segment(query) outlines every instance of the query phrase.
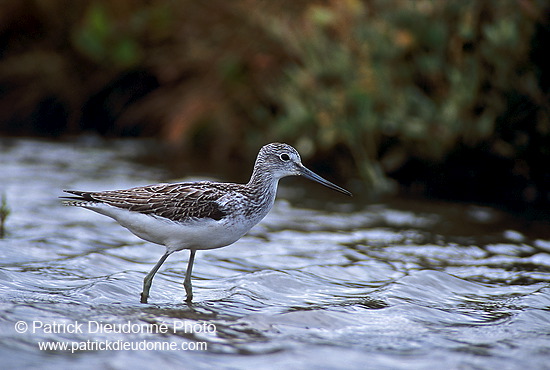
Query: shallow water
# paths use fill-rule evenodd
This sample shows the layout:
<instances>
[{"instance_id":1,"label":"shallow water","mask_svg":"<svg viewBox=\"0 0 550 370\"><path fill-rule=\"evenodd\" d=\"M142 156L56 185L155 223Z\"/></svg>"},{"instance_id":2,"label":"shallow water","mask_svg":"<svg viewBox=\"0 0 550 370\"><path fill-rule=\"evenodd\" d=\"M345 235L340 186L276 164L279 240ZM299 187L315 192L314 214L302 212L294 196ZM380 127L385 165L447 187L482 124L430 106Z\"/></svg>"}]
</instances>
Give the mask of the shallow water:
<instances>
[{"instance_id":1,"label":"shallow water","mask_svg":"<svg viewBox=\"0 0 550 370\"><path fill-rule=\"evenodd\" d=\"M148 368L152 366L170 368L383 368L392 369L461 368L539 369L550 368L550 234L546 223L521 220L493 209L471 205L404 200L362 205L300 178L293 189L283 180L278 202L265 220L234 245L222 249L198 252L193 273L195 301L187 306L182 285L188 252L172 254L154 280L149 304L139 304L142 280L163 252L163 248L140 240L110 219L83 209L63 207L58 200L62 189L103 190L167 181L170 175L163 168L144 165L134 159L150 146L142 141L117 141L108 143L86 139L65 143L3 139L0 143L1 194L5 194L11 211L6 224L7 234L0 242L0 353L3 368ZM44 345L61 346L40 351Z\"/></svg>"}]
</instances>

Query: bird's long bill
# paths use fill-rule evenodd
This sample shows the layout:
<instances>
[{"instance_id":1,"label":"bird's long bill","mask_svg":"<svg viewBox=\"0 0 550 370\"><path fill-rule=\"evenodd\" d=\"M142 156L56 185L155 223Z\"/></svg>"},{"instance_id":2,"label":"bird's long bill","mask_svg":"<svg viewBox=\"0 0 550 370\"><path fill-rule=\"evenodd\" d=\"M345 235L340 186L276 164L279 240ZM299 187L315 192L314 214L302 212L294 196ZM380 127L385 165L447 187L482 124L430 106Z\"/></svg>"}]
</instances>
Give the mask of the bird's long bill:
<instances>
[{"instance_id":1,"label":"bird's long bill","mask_svg":"<svg viewBox=\"0 0 550 370\"><path fill-rule=\"evenodd\" d=\"M352 193L342 188L323 178L315 173L304 166L300 164L299 168L299 171L301 175L309 179L317 182L327 187L340 192L349 196L352 196Z\"/></svg>"}]
</instances>

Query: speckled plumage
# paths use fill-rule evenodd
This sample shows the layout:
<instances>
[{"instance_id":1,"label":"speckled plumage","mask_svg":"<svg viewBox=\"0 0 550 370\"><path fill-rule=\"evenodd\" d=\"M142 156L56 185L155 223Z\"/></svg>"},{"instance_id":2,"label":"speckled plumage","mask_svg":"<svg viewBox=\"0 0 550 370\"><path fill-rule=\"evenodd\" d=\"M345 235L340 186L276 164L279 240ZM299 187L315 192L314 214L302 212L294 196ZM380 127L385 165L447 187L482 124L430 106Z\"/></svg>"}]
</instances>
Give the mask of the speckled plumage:
<instances>
[{"instance_id":1,"label":"speckled plumage","mask_svg":"<svg viewBox=\"0 0 550 370\"><path fill-rule=\"evenodd\" d=\"M177 222L183 222L193 219L210 218L218 221L230 213L222 210L218 201L225 193L231 189L233 184L222 184L210 182L198 182L194 183L160 184L121 190L98 192L67 191L78 196L75 200L82 202L102 203L112 206L157 217L162 217Z\"/></svg>"},{"instance_id":2,"label":"speckled plumage","mask_svg":"<svg viewBox=\"0 0 550 370\"><path fill-rule=\"evenodd\" d=\"M145 279L141 301L146 304L153 276L168 256L176 251L187 249L191 252L184 284L189 302L192 298L191 272L196 250L218 248L231 244L239 239L264 217L272 208L275 198L279 179L287 176L302 175L340 192L350 195L352 194L320 177L303 166L298 152L288 144L273 143L263 146L258 155L250 181L246 184L223 183L206 181L169 184L160 184L113 191L92 192L65 190L73 196L63 198L66 205L83 207L111 217L139 237L152 242L166 246L166 252Z\"/></svg>"}]
</instances>

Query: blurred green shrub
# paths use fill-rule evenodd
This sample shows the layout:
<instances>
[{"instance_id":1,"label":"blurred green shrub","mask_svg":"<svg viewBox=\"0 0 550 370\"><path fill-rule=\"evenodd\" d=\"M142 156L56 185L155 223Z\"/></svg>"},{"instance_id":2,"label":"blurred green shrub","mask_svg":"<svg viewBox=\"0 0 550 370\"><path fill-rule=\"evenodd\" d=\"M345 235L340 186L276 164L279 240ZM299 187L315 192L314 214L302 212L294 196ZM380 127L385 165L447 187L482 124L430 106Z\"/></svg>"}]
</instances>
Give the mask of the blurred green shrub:
<instances>
[{"instance_id":1,"label":"blurred green shrub","mask_svg":"<svg viewBox=\"0 0 550 370\"><path fill-rule=\"evenodd\" d=\"M438 163L461 144L473 146L495 135L497 119L507 113L507 98L513 91L544 103L544 94L538 84L536 71L529 61L535 23L517 1L427 1L377 0L365 2L355 0L335 1L311 5L304 11L301 23L292 25L265 17L263 20L282 41L296 61L284 70L281 82L274 88L272 96L279 104L283 112L273 127L274 136L299 142L307 142L309 147L331 148L343 143L352 153L360 175L375 188L384 186L382 174L399 168L411 156ZM540 112L538 127L539 133L547 136L550 127L547 100ZM501 151L510 146L496 140L491 150Z\"/></svg>"}]
</instances>

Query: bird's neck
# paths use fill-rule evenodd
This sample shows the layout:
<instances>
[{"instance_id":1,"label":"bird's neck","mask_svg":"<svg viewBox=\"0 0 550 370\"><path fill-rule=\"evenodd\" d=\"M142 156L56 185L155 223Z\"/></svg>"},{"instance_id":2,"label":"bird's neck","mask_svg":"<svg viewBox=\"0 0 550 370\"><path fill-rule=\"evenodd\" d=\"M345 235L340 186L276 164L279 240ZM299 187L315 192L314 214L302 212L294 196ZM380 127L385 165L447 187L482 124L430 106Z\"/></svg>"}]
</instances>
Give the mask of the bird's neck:
<instances>
[{"instance_id":1,"label":"bird's neck","mask_svg":"<svg viewBox=\"0 0 550 370\"><path fill-rule=\"evenodd\" d=\"M270 172L261 171L255 168L249 181L247 185L251 193L261 200L261 203L270 203L271 206L274 201L276 195L279 178L275 178Z\"/></svg>"}]
</instances>

